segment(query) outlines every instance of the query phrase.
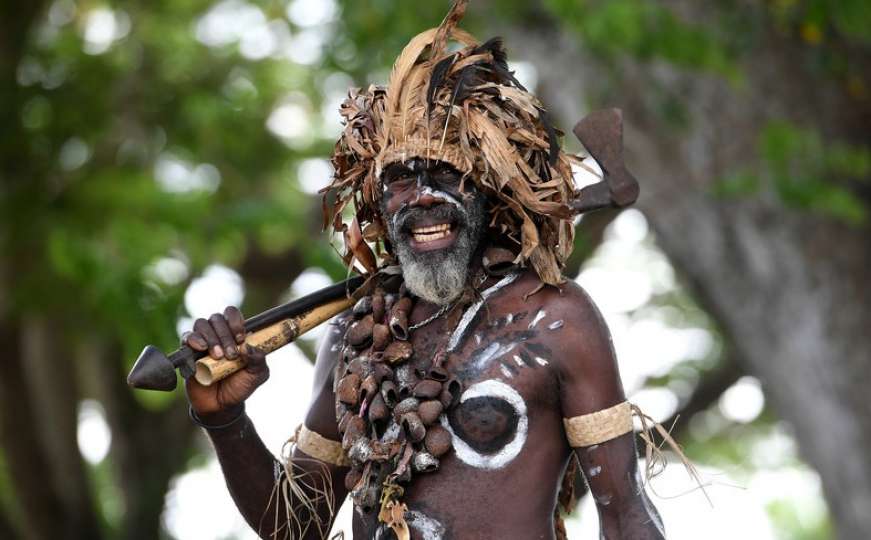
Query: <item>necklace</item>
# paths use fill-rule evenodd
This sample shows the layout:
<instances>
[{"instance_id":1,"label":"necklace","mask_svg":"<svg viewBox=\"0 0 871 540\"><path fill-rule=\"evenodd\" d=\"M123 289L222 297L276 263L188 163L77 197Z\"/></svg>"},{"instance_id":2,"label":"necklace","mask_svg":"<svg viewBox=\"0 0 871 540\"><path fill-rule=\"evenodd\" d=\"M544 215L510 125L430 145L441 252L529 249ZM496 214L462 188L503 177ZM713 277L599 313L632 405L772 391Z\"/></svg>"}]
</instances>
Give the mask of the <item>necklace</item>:
<instances>
[{"instance_id":1,"label":"necklace","mask_svg":"<svg viewBox=\"0 0 871 540\"><path fill-rule=\"evenodd\" d=\"M456 305L456 301L445 305L434 314L428 318L416 324L410 326L409 329L410 331L416 330L432 322L445 314Z\"/></svg>"},{"instance_id":2,"label":"necklace","mask_svg":"<svg viewBox=\"0 0 871 540\"><path fill-rule=\"evenodd\" d=\"M430 323L444 315L456 306L462 296L460 296L457 300L445 305L433 315L426 319L409 327L410 331L416 330ZM486 281L487 276L485 274L480 276L476 285L477 288Z\"/></svg>"}]
</instances>

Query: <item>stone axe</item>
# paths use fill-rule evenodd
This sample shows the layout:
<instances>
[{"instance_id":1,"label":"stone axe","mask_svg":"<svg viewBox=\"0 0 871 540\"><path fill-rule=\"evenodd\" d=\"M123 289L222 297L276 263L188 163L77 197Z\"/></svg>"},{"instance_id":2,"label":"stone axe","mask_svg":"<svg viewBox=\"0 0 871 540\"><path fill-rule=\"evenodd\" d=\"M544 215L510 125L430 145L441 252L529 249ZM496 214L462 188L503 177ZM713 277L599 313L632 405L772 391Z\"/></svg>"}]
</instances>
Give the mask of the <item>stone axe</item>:
<instances>
[{"instance_id":1,"label":"stone axe","mask_svg":"<svg viewBox=\"0 0 871 540\"><path fill-rule=\"evenodd\" d=\"M288 344L304 333L349 308L369 289L371 281L362 276L356 276L346 281L332 285L306 296L266 311L245 321L246 338L245 343L268 354ZM147 345L139 356L127 378L128 383L132 388L170 392L177 387L176 368L185 379L194 376L202 385L210 385L245 367L243 360L213 360L205 351L197 351L185 345L167 355L152 345Z\"/></svg>"}]
</instances>

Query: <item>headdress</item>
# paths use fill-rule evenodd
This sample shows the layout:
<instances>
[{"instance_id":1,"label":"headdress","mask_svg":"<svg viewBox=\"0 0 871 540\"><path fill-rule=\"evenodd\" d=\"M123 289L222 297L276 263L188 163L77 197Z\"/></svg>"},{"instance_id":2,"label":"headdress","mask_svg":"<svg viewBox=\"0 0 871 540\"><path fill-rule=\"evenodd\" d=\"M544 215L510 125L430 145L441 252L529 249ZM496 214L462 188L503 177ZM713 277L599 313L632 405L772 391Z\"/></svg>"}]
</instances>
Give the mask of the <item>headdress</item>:
<instances>
[{"instance_id":1,"label":"headdress","mask_svg":"<svg viewBox=\"0 0 871 540\"><path fill-rule=\"evenodd\" d=\"M344 261L350 265L355 257L371 271L376 263L371 255L359 255L360 236L375 244L377 253L388 260L392 255L380 210L382 170L390 164L420 158L448 162L490 198L489 227L494 237L507 238L517 264L531 264L543 283L555 285L562 281L561 270L573 247L573 211L571 204L575 191L571 164L582 160L560 150L557 131L551 126L543 106L510 72L502 42L498 37L482 43L456 26L465 13L468 0L456 0L441 25L415 36L396 60L387 87L377 86L352 90L340 109L345 126L332 158L335 174L324 194L325 227L332 224L335 231L344 232L348 250ZM354 219L344 222L352 200ZM453 41L460 44L458 51L448 47Z\"/></svg>"}]
</instances>

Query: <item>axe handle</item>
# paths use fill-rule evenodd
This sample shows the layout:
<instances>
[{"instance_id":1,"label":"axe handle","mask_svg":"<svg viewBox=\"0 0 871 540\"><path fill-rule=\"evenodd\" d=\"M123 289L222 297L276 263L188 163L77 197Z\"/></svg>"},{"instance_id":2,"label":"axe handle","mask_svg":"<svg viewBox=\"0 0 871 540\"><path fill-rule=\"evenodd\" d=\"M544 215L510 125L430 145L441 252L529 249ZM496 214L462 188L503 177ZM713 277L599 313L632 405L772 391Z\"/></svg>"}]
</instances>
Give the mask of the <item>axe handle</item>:
<instances>
[{"instance_id":1,"label":"axe handle","mask_svg":"<svg viewBox=\"0 0 871 540\"><path fill-rule=\"evenodd\" d=\"M263 354L268 354L288 344L311 329L351 307L355 302L355 298L341 298L316 307L300 315L288 318L249 334L244 343L260 350ZM245 367L244 361L223 359L217 360L210 357L204 357L196 361L195 379L201 384L208 386L229 376Z\"/></svg>"}]
</instances>

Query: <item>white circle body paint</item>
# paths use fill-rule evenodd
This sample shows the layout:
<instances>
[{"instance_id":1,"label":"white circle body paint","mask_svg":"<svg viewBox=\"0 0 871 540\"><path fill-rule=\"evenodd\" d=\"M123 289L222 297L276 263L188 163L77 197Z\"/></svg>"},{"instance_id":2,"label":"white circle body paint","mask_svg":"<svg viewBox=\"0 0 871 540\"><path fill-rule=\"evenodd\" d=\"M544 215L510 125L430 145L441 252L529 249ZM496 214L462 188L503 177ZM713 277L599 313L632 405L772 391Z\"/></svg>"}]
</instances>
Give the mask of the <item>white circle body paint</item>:
<instances>
[{"instance_id":1,"label":"white circle body paint","mask_svg":"<svg viewBox=\"0 0 871 540\"><path fill-rule=\"evenodd\" d=\"M447 416L443 414L440 418L441 424L451 433L453 448L458 458L466 464L473 467L490 470L500 469L515 459L523 447L527 439L528 425L527 408L524 400L516 390L503 382L495 379L491 379L474 384L464 391L460 399L460 404L472 398L485 397L493 397L503 399L513 407L518 417L518 421L515 434L512 440L496 453L490 454L483 454L475 450L454 433Z\"/></svg>"}]
</instances>

